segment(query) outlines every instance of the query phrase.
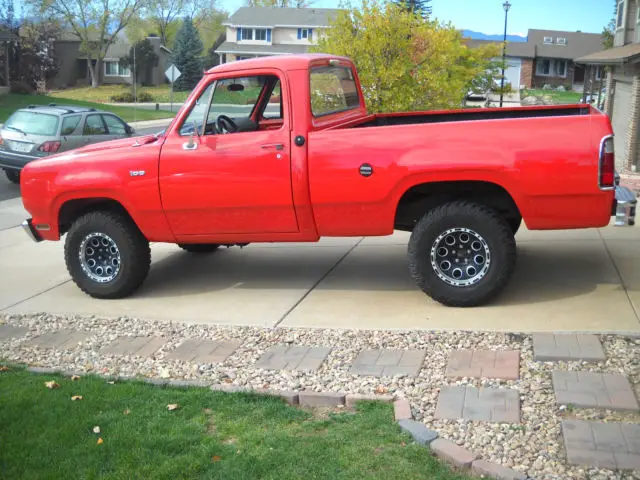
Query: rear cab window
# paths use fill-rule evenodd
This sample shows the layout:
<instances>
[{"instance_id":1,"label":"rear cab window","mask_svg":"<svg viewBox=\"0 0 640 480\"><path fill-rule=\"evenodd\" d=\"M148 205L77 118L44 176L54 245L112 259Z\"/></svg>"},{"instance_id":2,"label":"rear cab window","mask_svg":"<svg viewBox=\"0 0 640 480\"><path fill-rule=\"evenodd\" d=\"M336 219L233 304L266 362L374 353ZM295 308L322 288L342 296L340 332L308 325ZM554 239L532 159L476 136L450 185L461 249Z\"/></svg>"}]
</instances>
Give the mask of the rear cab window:
<instances>
[{"instance_id":1,"label":"rear cab window","mask_svg":"<svg viewBox=\"0 0 640 480\"><path fill-rule=\"evenodd\" d=\"M26 111L16 111L5 123L4 128L17 130L27 134L43 136L55 136L58 130L59 120L59 116L46 113Z\"/></svg>"},{"instance_id":2,"label":"rear cab window","mask_svg":"<svg viewBox=\"0 0 640 480\"><path fill-rule=\"evenodd\" d=\"M343 66L322 66L320 67L312 67L310 71L310 81L311 109L314 117L318 117L346 111L360 107L360 101L355 79L351 68Z\"/></svg>"}]
</instances>

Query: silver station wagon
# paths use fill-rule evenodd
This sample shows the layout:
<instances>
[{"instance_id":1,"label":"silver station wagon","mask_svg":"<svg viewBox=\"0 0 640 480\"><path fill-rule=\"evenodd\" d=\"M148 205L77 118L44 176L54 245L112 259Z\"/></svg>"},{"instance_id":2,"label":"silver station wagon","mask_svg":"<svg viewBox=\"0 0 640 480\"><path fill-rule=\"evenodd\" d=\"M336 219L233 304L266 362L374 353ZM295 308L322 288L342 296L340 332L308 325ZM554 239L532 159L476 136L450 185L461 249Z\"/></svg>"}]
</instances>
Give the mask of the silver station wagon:
<instances>
[{"instance_id":1,"label":"silver station wagon","mask_svg":"<svg viewBox=\"0 0 640 480\"><path fill-rule=\"evenodd\" d=\"M15 111L7 120L0 131L0 168L4 169L7 177L11 182L19 184L21 170L28 162L56 153L81 147L88 144L132 136L134 129L119 117L112 113L84 107L49 104L48 106L32 105Z\"/></svg>"}]
</instances>

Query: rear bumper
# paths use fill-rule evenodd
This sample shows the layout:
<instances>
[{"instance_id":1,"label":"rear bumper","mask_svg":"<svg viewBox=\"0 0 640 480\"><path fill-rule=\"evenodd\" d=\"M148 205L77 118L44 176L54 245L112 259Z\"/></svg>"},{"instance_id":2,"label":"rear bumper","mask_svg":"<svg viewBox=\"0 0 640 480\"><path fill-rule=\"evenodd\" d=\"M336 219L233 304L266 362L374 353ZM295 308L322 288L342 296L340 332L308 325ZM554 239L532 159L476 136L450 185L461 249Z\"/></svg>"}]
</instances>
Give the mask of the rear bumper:
<instances>
[{"instance_id":1,"label":"rear bumper","mask_svg":"<svg viewBox=\"0 0 640 480\"><path fill-rule=\"evenodd\" d=\"M615 217L615 221L614 226L631 226L635 225L635 217L637 201L636 195L629 188L616 185L615 190L615 196L612 208L612 213Z\"/></svg>"},{"instance_id":2,"label":"rear bumper","mask_svg":"<svg viewBox=\"0 0 640 480\"><path fill-rule=\"evenodd\" d=\"M22 227L30 238L35 242L39 242L42 241L42 237L40 235L34 227L31 219L28 219L24 221L23 220Z\"/></svg>"},{"instance_id":3,"label":"rear bumper","mask_svg":"<svg viewBox=\"0 0 640 480\"><path fill-rule=\"evenodd\" d=\"M14 153L5 151L0 151L0 168L17 170L21 170L28 163L32 161L43 157L39 156L35 156L23 154Z\"/></svg>"}]
</instances>

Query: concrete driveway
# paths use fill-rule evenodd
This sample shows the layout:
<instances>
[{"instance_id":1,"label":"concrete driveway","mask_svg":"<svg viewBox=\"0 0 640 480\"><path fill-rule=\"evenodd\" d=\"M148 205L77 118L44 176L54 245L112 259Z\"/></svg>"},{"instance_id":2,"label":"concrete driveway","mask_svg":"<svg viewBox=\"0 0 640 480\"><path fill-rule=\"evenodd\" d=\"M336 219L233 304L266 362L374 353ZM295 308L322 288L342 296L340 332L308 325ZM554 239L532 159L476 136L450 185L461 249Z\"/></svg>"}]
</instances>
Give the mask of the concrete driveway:
<instances>
[{"instance_id":1,"label":"concrete driveway","mask_svg":"<svg viewBox=\"0 0 640 480\"><path fill-rule=\"evenodd\" d=\"M640 332L640 227L554 232L533 232L525 230L518 233L518 264L516 274L504 295L494 305L468 309L446 308L432 301L417 289L408 272L406 258L407 234L400 232L390 237L325 239L317 244L256 244L243 248L223 249L212 255L199 256L186 253L174 245L156 244L152 246L153 264L147 281L134 297L122 300L95 300L82 293L70 280L64 264L62 242L32 243L17 226L25 216L19 198L0 202L0 312L38 312L92 314L111 317L129 316L170 321L219 324L387 329L391 328L460 329L512 331L561 331Z\"/></svg>"}]
</instances>

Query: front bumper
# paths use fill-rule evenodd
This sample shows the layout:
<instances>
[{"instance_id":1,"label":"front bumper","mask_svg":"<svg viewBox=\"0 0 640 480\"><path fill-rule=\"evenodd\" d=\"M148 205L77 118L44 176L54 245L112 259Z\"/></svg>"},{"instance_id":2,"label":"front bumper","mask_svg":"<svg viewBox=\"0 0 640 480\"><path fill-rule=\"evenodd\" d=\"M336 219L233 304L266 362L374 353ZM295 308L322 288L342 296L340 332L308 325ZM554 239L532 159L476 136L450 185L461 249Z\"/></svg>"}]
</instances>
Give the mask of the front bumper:
<instances>
[{"instance_id":1,"label":"front bumper","mask_svg":"<svg viewBox=\"0 0 640 480\"><path fill-rule=\"evenodd\" d=\"M26 219L28 220L23 221L22 226L25 231L29 237L30 238L35 242L39 242L42 241L42 237L40 235L34 227L31 219Z\"/></svg>"},{"instance_id":2,"label":"front bumper","mask_svg":"<svg viewBox=\"0 0 640 480\"><path fill-rule=\"evenodd\" d=\"M635 217L637 201L636 195L629 188L618 185L615 186L615 197L611 214L615 216L615 221L614 226L631 226L635 225Z\"/></svg>"}]
</instances>

